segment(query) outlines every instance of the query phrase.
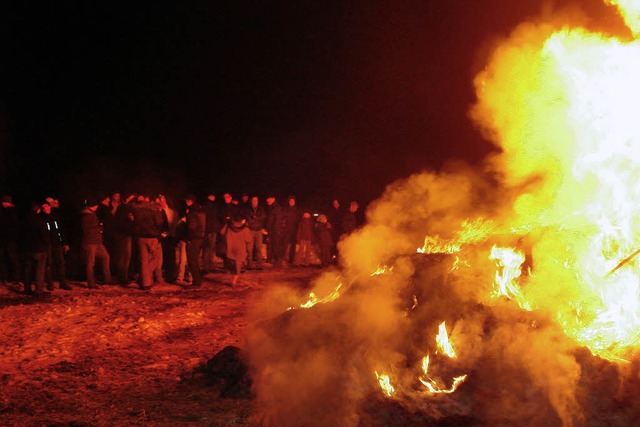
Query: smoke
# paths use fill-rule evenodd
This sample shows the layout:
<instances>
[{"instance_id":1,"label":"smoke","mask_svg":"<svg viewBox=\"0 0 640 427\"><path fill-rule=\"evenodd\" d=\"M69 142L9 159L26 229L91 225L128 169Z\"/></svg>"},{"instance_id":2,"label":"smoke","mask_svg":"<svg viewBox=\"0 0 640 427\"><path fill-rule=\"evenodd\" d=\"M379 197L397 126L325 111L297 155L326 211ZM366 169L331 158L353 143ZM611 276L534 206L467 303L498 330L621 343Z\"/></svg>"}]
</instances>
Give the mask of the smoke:
<instances>
[{"instance_id":1,"label":"smoke","mask_svg":"<svg viewBox=\"0 0 640 427\"><path fill-rule=\"evenodd\" d=\"M431 421L454 416L487 425L572 425L581 421L588 410L578 393L586 360L577 357L579 331L569 338L567 329L579 329L597 316L590 314L573 325L571 320L602 292L584 284L588 277L602 278L617 256L600 265L579 266L578 259L590 259L595 228L589 210L575 214L592 200L599 183L585 172L576 179L576 157L583 155L584 134L567 118L575 113L568 83L558 77L562 64L547 43L568 15L556 14L552 21L523 24L497 46L483 71L475 78L478 100L470 115L484 135L500 148L500 153L488 158L482 171L456 161L439 172L423 172L394 183L367 209L367 224L339 243L342 269L325 273L311 284L315 306L302 308L306 296L286 288L274 288L254 315L260 320L247 339L261 424L269 426L353 426L373 423L370 401L399 403L409 414L421 413ZM512 299L492 297L492 285L498 267L488 256L493 245L523 250L534 273L525 277L522 292L529 305L525 311ZM435 241L464 243L456 253L416 254L428 235ZM443 321L456 354L454 359L438 349L435 338ZM468 377L455 393L430 393L425 381L445 391L461 374ZM386 374L395 390L386 398L375 374ZM570 44L581 38L591 39L585 30L565 31ZM584 21L584 15L577 13L570 21ZM429 356L428 374L424 368L425 356Z\"/></svg>"}]
</instances>

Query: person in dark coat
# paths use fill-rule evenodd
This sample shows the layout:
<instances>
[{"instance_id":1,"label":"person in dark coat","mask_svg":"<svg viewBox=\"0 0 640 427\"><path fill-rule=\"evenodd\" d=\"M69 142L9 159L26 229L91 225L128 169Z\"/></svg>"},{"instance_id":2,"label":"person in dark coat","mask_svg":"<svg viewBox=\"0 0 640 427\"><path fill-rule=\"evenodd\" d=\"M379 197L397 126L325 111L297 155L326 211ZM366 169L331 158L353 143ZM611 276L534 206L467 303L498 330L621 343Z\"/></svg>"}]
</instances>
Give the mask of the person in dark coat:
<instances>
[{"instance_id":1,"label":"person in dark coat","mask_svg":"<svg viewBox=\"0 0 640 427\"><path fill-rule=\"evenodd\" d=\"M259 198L256 196L252 196L250 203L250 209L246 216L247 224L252 237L252 241L248 259L248 268L262 268L262 264L264 260L262 255L263 239L266 223L266 211L259 204Z\"/></svg>"},{"instance_id":2,"label":"person in dark coat","mask_svg":"<svg viewBox=\"0 0 640 427\"><path fill-rule=\"evenodd\" d=\"M117 208L114 219L114 244L116 273L119 285L128 285L131 281L131 265L134 234L134 225L133 204L137 194L128 194Z\"/></svg>"},{"instance_id":3,"label":"person in dark coat","mask_svg":"<svg viewBox=\"0 0 640 427\"><path fill-rule=\"evenodd\" d=\"M332 234L332 225L328 221L326 215L319 215L315 225L317 242L320 250L320 254L321 266L324 267L328 266L331 262L333 241Z\"/></svg>"},{"instance_id":4,"label":"person in dark coat","mask_svg":"<svg viewBox=\"0 0 640 427\"><path fill-rule=\"evenodd\" d=\"M288 254L288 260L289 264L293 265L295 260L296 248L296 237L298 228L298 224L301 218L301 212L296 204L296 200L295 196L289 196L287 206L283 208L284 232L285 234L284 239L285 255Z\"/></svg>"},{"instance_id":5,"label":"person in dark coat","mask_svg":"<svg viewBox=\"0 0 640 427\"><path fill-rule=\"evenodd\" d=\"M47 258L50 242L45 223L40 213L41 209L40 204L34 203L30 212L25 219L23 231L24 276L24 292L28 294L35 294L35 296L41 296L45 295L45 278ZM35 293L31 287L31 279L35 271Z\"/></svg>"},{"instance_id":6,"label":"person in dark coat","mask_svg":"<svg viewBox=\"0 0 640 427\"><path fill-rule=\"evenodd\" d=\"M341 224L342 230L342 234L346 235L350 234L360 226L362 222L360 218L359 205L355 200L350 203L349 209L342 217Z\"/></svg>"},{"instance_id":7,"label":"person in dark coat","mask_svg":"<svg viewBox=\"0 0 640 427\"><path fill-rule=\"evenodd\" d=\"M275 196L270 196L266 199L268 207L267 225L268 247L268 255L274 267L278 268L282 267L286 249L286 239L285 226L286 224L283 211L281 207L277 202Z\"/></svg>"},{"instance_id":8,"label":"person in dark coat","mask_svg":"<svg viewBox=\"0 0 640 427\"><path fill-rule=\"evenodd\" d=\"M20 277L20 267L18 245L18 239L19 221L16 207L13 203L12 197L8 195L4 195L0 201L0 279L4 282L18 282Z\"/></svg>"},{"instance_id":9,"label":"person in dark coat","mask_svg":"<svg viewBox=\"0 0 640 427\"><path fill-rule=\"evenodd\" d=\"M58 216L57 212L53 212L50 202L46 201L41 204L41 214L45 223L48 234L49 240L46 271L46 277L47 287L50 291L54 289L54 278L58 279L60 289L67 290L71 290L67 279L65 254L70 250L62 222Z\"/></svg>"},{"instance_id":10,"label":"person in dark coat","mask_svg":"<svg viewBox=\"0 0 640 427\"><path fill-rule=\"evenodd\" d=\"M197 202L197 198L193 195L186 195L185 200L187 210L186 219L187 237L186 248L187 264L192 276L192 286L197 287L202 286L202 274L200 266L200 256L206 232L206 214L203 208Z\"/></svg>"},{"instance_id":11,"label":"person in dark coat","mask_svg":"<svg viewBox=\"0 0 640 427\"><path fill-rule=\"evenodd\" d=\"M163 256L162 248L160 240L167 235L168 225L167 217L159 204L154 202L146 201L136 203L133 207L134 225L134 229L138 244L140 268L140 280L139 287L143 290L148 290L154 284L160 284L164 283L162 274Z\"/></svg>"},{"instance_id":12,"label":"person in dark coat","mask_svg":"<svg viewBox=\"0 0 640 427\"><path fill-rule=\"evenodd\" d=\"M210 191L203 206L206 216L206 230L205 239L203 247L203 267L204 271L213 271L215 267L216 246L218 234L221 228L218 210L218 206L214 192Z\"/></svg>"},{"instance_id":13,"label":"person in dark coat","mask_svg":"<svg viewBox=\"0 0 640 427\"><path fill-rule=\"evenodd\" d=\"M298 225L297 236L296 236L298 251L297 249L295 260L295 265L304 266L309 266L310 254L312 243L314 224L309 211L305 211Z\"/></svg>"},{"instance_id":14,"label":"person in dark coat","mask_svg":"<svg viewBox=\"0 0 640 427\"><path fill-rule=\"evenodd\" d=\"M103 278L106 283L112 283L110 268L110 257L103 243L103 227L96 214L98 207L98 201L88 198L86 207L82 210L80 219L82 234L82 244L83 256L85 261L87 282L90 289L98 289L94 269L95 269L96 259L101 263Z\"/></svg>"}]
</instances>

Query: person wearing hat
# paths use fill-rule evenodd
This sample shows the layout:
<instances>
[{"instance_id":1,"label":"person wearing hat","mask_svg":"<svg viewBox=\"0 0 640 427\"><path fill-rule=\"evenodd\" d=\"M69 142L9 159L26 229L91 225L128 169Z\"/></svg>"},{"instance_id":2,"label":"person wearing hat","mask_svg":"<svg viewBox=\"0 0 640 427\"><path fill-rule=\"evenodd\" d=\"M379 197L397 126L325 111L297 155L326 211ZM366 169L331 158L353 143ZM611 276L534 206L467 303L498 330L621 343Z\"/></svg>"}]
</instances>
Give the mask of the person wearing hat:
<instances>
[{"instance_id":1,"label":"person wearing hat","mask_svg":"<svg viewBox=\"0 0 640 427\"><path fill-rule=\"evenodd\" d=\"M89 289L94 289L98 288L94 271L96 262L96 259L100 262L105 283L112 283L110 268L110 257L103 243L103 228L96 213L100 201L94 198L90 198L86 200L86 206L81 212L81 220L80 218L82 237L82 250L86 268L86 276Z\"/></svg>"},{"instance_id":2,"label":"person wearing hat","mask_svg":"<svg viewBox=\"0 0 640 427\"><path fill-rule=\"evenodd\" d=\"M322 214L317 217L317 221L315 225L317 242L320 250L321 267L326 267L330 264L332 257L332 248L333 244L332 229L332 224L328 220L327 216Z\"/></svg>"},{"instance_id":3,"label":"person wearing hat","mask_svg":"<svg viewBox=\"0 0 640 427\"><path fill-rule=\"evenodd\" d=\"M34 294L36 297L45 296L45 278L48 248L50 243L48 234L45 223L40 213L41 209L40 203L33 203L30 211L25 219L23 236L24 264L24 292L28 294ZM31 279L35 269L35 294L31 287Z\"/></svg>"}]
</instances>

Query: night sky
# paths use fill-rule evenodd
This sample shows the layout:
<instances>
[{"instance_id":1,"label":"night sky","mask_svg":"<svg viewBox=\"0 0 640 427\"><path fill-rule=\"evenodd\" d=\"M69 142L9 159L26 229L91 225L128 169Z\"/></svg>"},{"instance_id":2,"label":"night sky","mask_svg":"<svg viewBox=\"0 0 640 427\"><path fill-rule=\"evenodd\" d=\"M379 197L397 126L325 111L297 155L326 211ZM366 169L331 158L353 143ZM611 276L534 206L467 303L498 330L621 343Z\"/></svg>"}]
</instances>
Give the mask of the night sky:
<instances>
[{"instance_id":1,"label":"night sky","mask_svg":"<svg viewBox=\"0 0 640 427\"><path fill-rule=\"evenodd\" d=\"M527 17L537 16L550 2L502 0L400 1L297 1L271 2L218 1L149 3L131 2L125 8L109 2L52 3L36 7L16 2L2 13L2 55L0 103L0 192L32 198L52 193L74 195L99 190L167 191L171 193L215 191L294 194L303 199L354 198L367 201L377 197L390 182L418 171L439 168L449 158L462 158L476 164L492 147L469 122L467 112L474 99L472 78L483 65L490 46ZM579 1L597 20L613 19L599 0Z\"/></svg>"}]
</instances>

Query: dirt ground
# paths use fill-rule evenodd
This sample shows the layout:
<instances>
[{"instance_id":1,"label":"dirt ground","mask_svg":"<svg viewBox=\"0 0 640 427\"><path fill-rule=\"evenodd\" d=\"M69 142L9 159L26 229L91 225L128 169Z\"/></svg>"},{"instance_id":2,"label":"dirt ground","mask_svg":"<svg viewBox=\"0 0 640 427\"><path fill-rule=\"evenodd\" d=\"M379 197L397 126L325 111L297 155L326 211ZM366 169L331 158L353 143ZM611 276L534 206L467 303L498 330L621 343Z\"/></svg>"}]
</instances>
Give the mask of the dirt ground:
<instances>
[{"instance_id":1,"label":"dirt ground","mask_svg":"<svg viewBox=\"0 0 640 427\"><path fill-rule=\"evenodd\" d=\"M221 398L219 388L207 383L200 372L203 365L226 346L242 347L248 324L247 313L251 305L258 303L264 290L274 283L287 286L307 286L311 278L321 271L315 268L289 268L277 271L267 270L246 272L236 287L229 286L230 276L223 273L207 274L202 287L195 289L173 285L156 286L146 293L135 286L102 285L98 290L87 290L86 283L72 282L73 291L54 290L48 298L36 299L20 294L12 285L0 286L0 426L253 426L251 399Z\"/></svg>"}]
</instances>

